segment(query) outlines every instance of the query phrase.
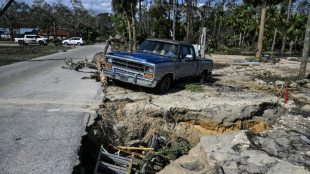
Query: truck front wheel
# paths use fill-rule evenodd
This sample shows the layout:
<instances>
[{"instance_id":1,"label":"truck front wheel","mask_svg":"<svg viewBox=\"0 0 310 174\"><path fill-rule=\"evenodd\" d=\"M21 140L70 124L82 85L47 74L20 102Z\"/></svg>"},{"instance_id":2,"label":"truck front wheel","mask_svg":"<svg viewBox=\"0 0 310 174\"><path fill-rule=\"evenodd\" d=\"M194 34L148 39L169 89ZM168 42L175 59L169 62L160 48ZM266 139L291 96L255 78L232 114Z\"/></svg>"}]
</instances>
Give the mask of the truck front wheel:
<instances>
[{"instance_id":1,"label":"truck front wheel","mask_svg":"<svg viewBox=\"0 0 310 174\"><path fill-rule=\"evenodd\" d=\"M157 91L160 95L161 94L167 93L171 85L172 80L171 80L170 76L165 76L160 82L157 86Z\"/></svg>"},{"instance_id":2,"label":"truck front wheel","mask_svg":"<svg viewBox=\"0 0 310 174\"><path fill-rule=\"evenodd\" d=\"M43 41L39 41L39 45L43 45L45 43Z\"/></svg>"},{"instance_id":3,"label":"truck front wheel","mask_svg":"<svg viewBox=\"0 0 310 174\"><path fill-rule=\"evenodd\" d=\"M18 41L18 43L20 46L24 45L24 42L22 41Z\"/></svg>"}]
</instances>

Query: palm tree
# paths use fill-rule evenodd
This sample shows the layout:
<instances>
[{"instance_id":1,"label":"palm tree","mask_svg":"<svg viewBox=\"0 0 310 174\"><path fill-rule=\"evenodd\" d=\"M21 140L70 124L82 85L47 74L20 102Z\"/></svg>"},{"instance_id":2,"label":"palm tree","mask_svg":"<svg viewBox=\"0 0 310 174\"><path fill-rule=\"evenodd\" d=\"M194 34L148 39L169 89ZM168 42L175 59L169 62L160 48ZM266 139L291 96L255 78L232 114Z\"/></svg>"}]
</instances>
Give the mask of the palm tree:
<instances>
[{"instance_id":1,"label":"palm tree","mask_svg":"<svg viewBox=\"0 0 310 174\"><path fill-rule=\"evenodd\" d=\"M119 13L125 13L127 17L128 30L129 38L129 46L130 52L132 51L131 42L131 41L133 42L133 46L134 52L136 49L136 32L135 20L136 22L135 15L136 13L135 8L137 4L137 0L112 0L112 2L111 2L113 10ZM133 23L130 23L130 17L132 22ZM131 30L131 26L132 24L132 33Z\"/></svg>"},{"instance_id":2,"label":"palm tree","mask_svg":"<svg viewBox=\"0 0 310 174\"><path fill-rule=\"evenodd\" d=\"M305 77L306 68L308 59L310 43L310 11L309 14L308 19L306 32L304 42L303 53L301 61L300 69L299 74L299 79L304 79Z\"/></svg>"},{"instance_id":3,"label":"palm tree","mask_svg":"<svg viewBox=\"0 0 310 174\"><path fill-rule=\"evenodd\" d=\"M265 27L266 11L267 4L277 4L284 0L244 0L244 2L249 3L255 5L253 6L261 5L262 8L261 13L260 29L259 32L258 43L256 55L256 61L260 61L262 52L263 45L264 31Z\"/></svg>"},{"instance_id":4,"label":"palm tree","mask_svg":"<svg viewBox=\"0 0 310 174\"><path fill-rule=\"evenodd\" d=\"M281 52L283 53L285 50L287 36L286 29L285 27L283 34L283 38ZM287 12L287 16L286 23L288 23L290 19L290 16L292 4L292 0L289 0L288 8Z\"/></svg>"}]
</instances>

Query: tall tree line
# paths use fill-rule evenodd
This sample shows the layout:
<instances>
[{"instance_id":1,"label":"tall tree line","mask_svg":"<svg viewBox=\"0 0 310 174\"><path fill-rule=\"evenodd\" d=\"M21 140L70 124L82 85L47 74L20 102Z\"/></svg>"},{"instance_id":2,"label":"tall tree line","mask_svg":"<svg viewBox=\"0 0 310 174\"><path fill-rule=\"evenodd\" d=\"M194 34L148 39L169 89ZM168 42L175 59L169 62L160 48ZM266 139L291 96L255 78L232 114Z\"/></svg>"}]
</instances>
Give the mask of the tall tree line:
<instances>
[{"instance_id":1,"label":"tall tree line","mask_svg":"<svg viewBox=\"0 0 310 174\"><path fill-rule=\"evenodd\" d=\"M258 61L263 51L293 52L302 50L306 31L306 27L310 4L308 0L195 0L112 0L113 14L100 14L96 15L84 8L80 0L71 0L71 7L66 6L59 0L52 4L48 4L45 0L34 0L31 6L15 1L5 14L0 23L0 27L13 29L25 27L30 27L43 29L52 32L58 29L65 29L69 31L72 36L82 36L89 41L101 37L105 40L108 36L117 33L121 35L129 41L130 47L133 51L145 39L151 37L173 39L185 41L192 43L199 43L202 27L207 27L207 34L206 38L208 51L219 50L225 50L231 48L241 48L247 50L257 51L256 57Z\"/></svg>"},{"instance_id":2,"label":"tall tree line","mask_svg":"<svg viewBox=\"0 0 310 174\"><path fill-rule=\"evenodd\" d=\"M47 34L52 33L56 39L56 30L65 30L69 32L69 36L78 36L82 37L86 40L90 41L94 40L99 37L105 38L113 33L114 33L114 29L112 19L112 14L107 13L103 13L96 15L93 14L93 12L89 11L83 7L81 0L71 0L71 6L69 7L63 4L61 0L57 0L54 4L50 4L45 0L33 0L31 6L23 2L14 1L4 14L0 22L0 28L8 28L10 32L11 37L12 41L15 36L14 30L22 28L38 28L47 31Z\"/></svg>"},{"instance_id":3,"label":"tall tree line","mask_svg":"<svg viewBox=\"0 0 310 174\"><path fill-rule=\"evenodd\" d=\"M246 0L242 1L234 0L135 0L131 1L121 0L112 0L112 4L115 14L122 16L127 19L127 24L119 31L120 33L126 31L125 34L134 43L139 43L147 37L153 37L173 39L187 41L193 43L199 43L200 36L202 27L207 27L207 45L210 50L216 50L226 48L237 47L250 50L257 51L256 57L258 61L263 51L272 51L292 52L296 50L300 51L303 47L303 43L309 10L309 2L306 0ZM133 36L133 32L136 32L136 37ZM283 47L288 48L283 51Z\"/></svg>"}]
</instances>

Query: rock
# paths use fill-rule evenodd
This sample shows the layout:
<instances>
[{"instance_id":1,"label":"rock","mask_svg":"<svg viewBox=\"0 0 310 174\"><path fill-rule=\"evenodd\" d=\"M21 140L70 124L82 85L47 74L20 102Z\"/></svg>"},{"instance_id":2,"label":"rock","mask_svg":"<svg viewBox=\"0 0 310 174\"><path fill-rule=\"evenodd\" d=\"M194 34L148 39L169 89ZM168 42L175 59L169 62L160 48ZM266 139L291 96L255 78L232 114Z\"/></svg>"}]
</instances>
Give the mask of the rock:
<instances>
[{"instance_id":1,"label":"rock","mask_svg":"<svg viewBox=\"0 0 310 174\"><path fill-rule=\"evenodd\" d=\"M268 84L264 81L260 79L256 79L256 83L260 85L266 85Z\"/></svg>"},{"instance_id":2,"label":"rock","mask_svg":"<svg viewBox=\"0 0 310 174\"><path fill-rule=\"evenodd\" d=\"M191 162L187 163L181 164L181 168L182 167L190 171L194 171L197 172L201 171L204 167L202 164L195 162Z\"/></svg>"},{"instance_id":3,"label":"rock","mask_svg":"<svg viewBox=\"0 0 310 174\"><path fill-rule=\"evenodd\" d=\"M268 85L269 86L274 86L274 83L273 82L269 82Z\"/></svg>"},{"instance_id":4,"label":"rock","mask_svg":"<svg viewBox=\"0 0 310 174\"><path fill-rule=\"evenodd\" d=\"M301 85L303 85L310 82L310 80L308 79L305 79L301 80L297 80L296 82Z\"/></svg>"},{"instance_id":5,"label":"rock","mask_svg":"<svg viewBox=\"0 0 310 174\"><path fill-rule=\"evenodd\" d=\"M294 82L295 81L290 81L289 83L289 87L292 88L297 88L298 87L298 83Z\"/></svg>"},{"instance_id":6,"label":"rock","mask_svg":"<svg viewBox=\"0 0 310 174\"><path fill-rule=\"evenodd\" d=\"M310 157L310 151L307 151L306 154L306 156Z\"/></svg>"},{"instance_id":7,"label":"rock","mask_svg":"<svg viewBox=\"0 0 310 174\"><path fill-rule=\"evenodd\" d=\"M279 87L284 87L285 83L284 81L277 80L275 83L276 86Z\"/></svg>"},{"instance_id":8,"label":"rock","mask_svg":"<svg viewBox=\"0 0 310 174\"><path fill-rule=\"evenodd\" d=\"M303 87L308 88L310 88L310 83L307 83L303 85Z\"/></svg>"},{"instance_id":9,"label":"rock","mask_svg":"<svg viewBox=\"0 0 310 174\"><path fill-rule=\"evenodd\" d=\"M188 173L202 174L206 173L211 174L216 174L217 172L215 168L211 168L208 163L206 154L205 153L200 143L198 143L196 147L192 148L189 152L188 155L184 155L174 161L158 173L161 174L167 174L165 173L174 174L190 174Z\"/></svg>"},{"instance_id":10,"label":"rock","mask_svg":"<svg viewBox=\"0 0 310 174\"><path fill-rule=\"evenodd\" d=\"M201 141L200 141L209 160L209 166L216 168L215 163L219 163L225 172L226 173L300 173L310 173L301 166L306 166L310 164L303 155L302 151L306 152L310 148L298 140L298 133L291 133L289 134L285 131L278 130L266 133L266 136L257 135L248 131L239 131L218 135L209 135L201 137ZM283 146L278 142L283 142ZM235 162L238 165L234 165Z\"/></svg>"},{"instance_id":11,"label":"rock","mask_svg":"<svg viewBox=\"0 0 310 174\"><path fill-rule=\"evenodd\" d=\"M308 104L306 105L304 105L301 109L301 111L306 112L310 112L310 105Z\"/></svg>"}]
</instances>

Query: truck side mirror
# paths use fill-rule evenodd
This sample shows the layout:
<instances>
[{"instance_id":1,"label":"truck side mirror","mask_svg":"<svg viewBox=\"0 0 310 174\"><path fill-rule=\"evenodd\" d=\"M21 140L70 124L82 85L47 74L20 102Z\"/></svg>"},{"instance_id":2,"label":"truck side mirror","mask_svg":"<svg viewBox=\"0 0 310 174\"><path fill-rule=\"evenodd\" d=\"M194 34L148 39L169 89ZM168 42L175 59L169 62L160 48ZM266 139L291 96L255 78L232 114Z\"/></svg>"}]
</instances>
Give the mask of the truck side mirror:
<instances>
[{"instance_id":1,"label":"truck side mirror","mask_svg":"<svg viewBox=\"0 0 310 174\"><path fill-rule=\"evenodd\" d=\"M193 55L189 54L186 54L185 59L186 60L193 60Z\"/></svg>"}]
</instances>

